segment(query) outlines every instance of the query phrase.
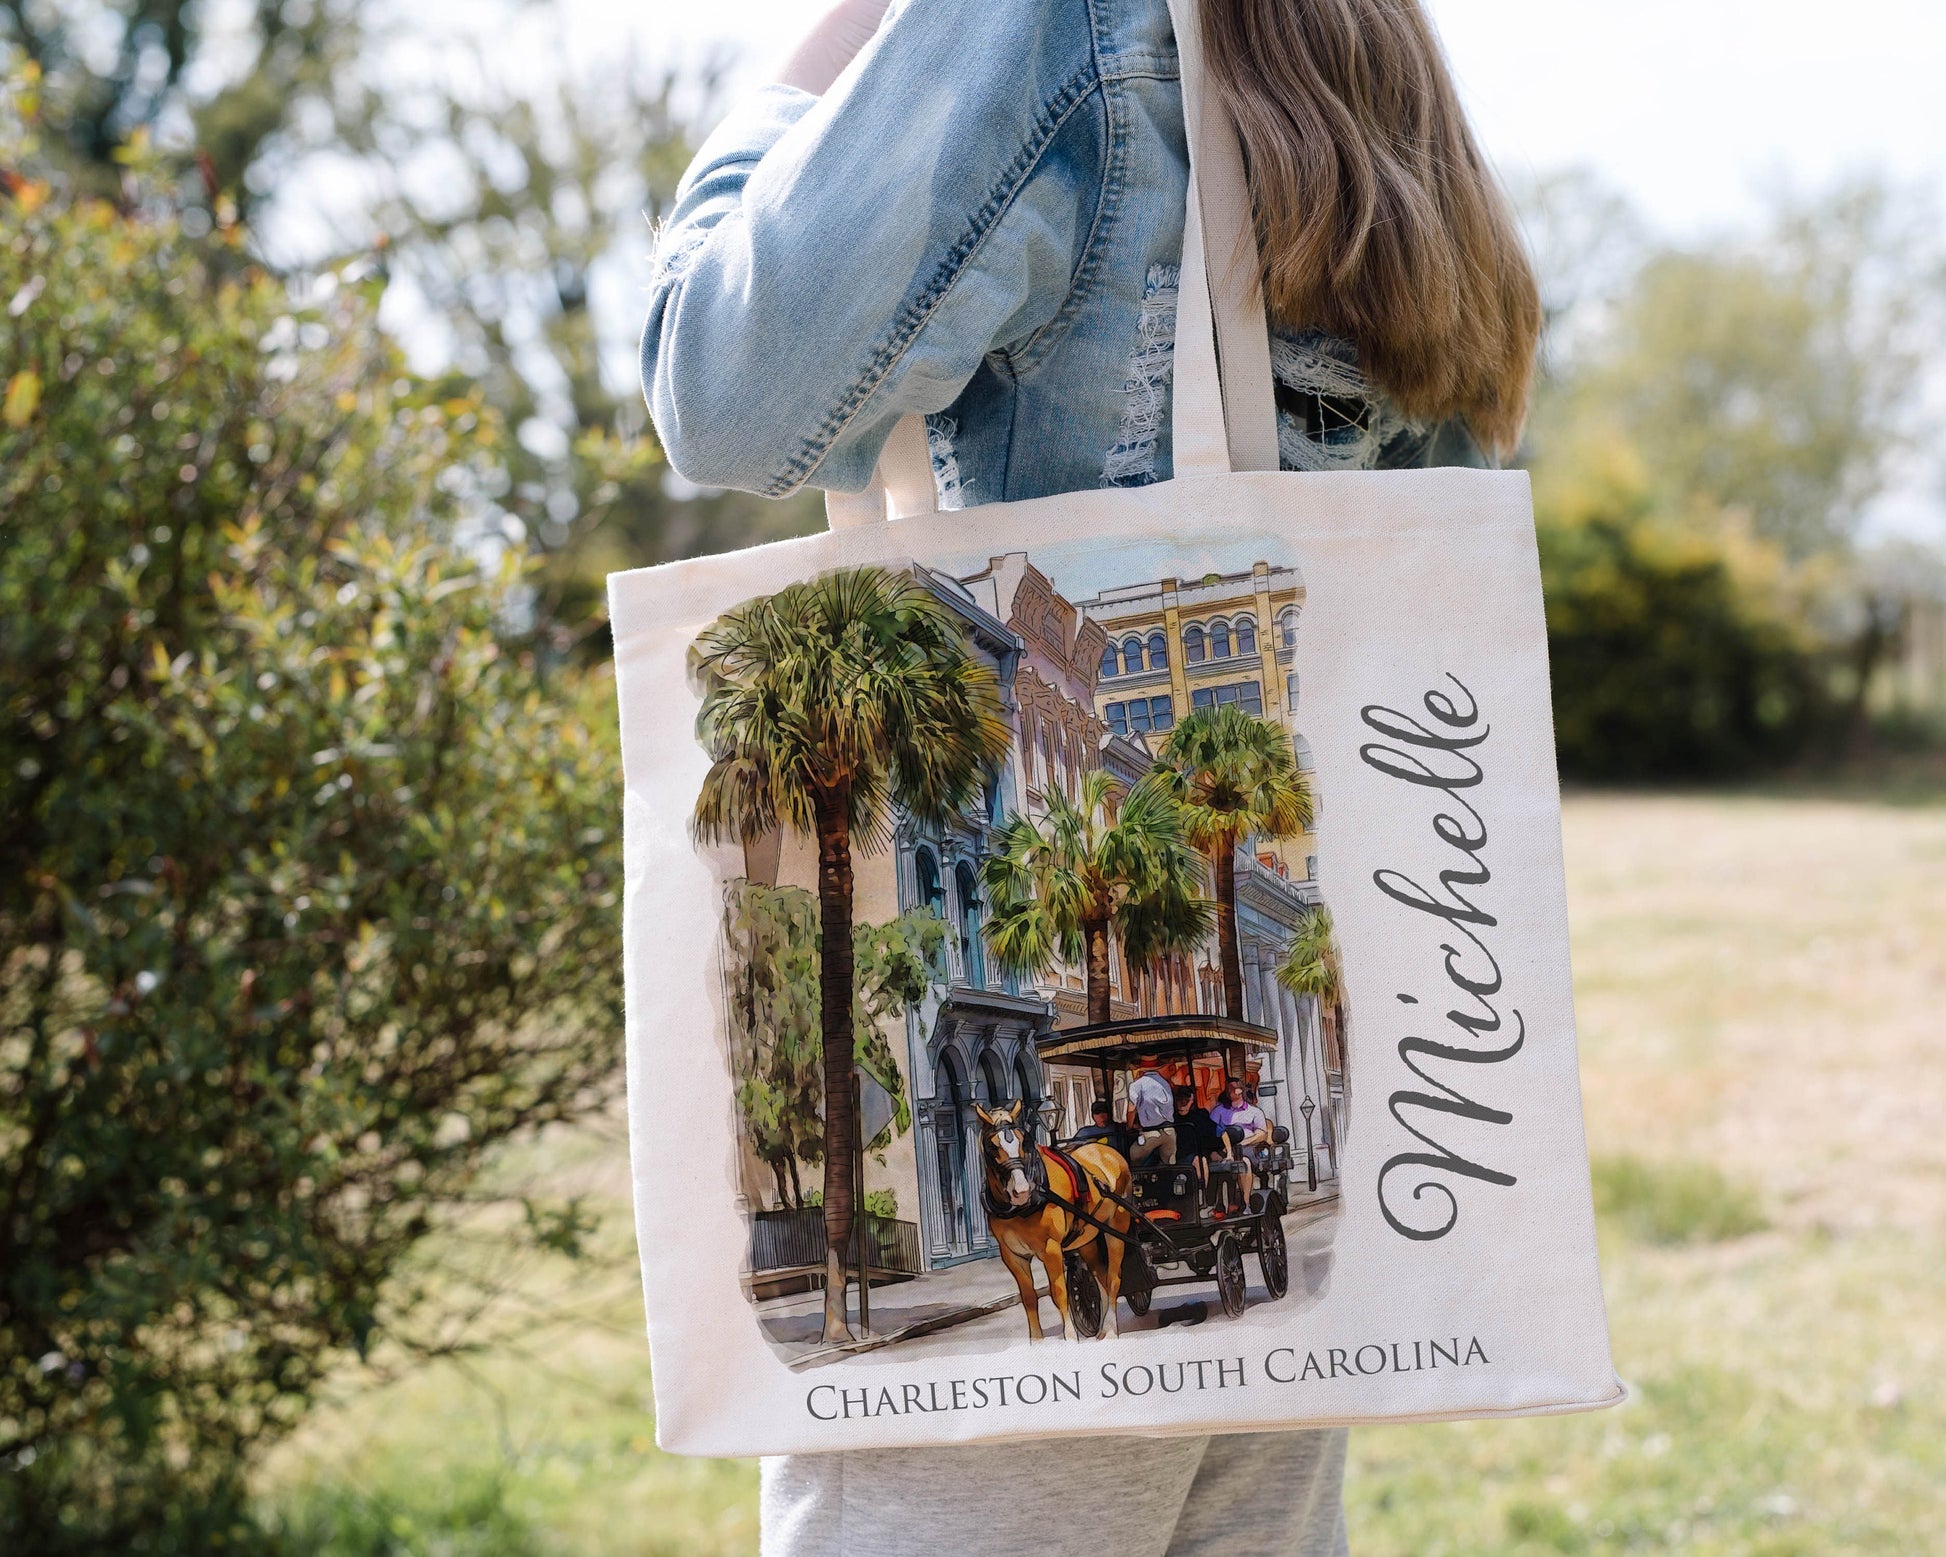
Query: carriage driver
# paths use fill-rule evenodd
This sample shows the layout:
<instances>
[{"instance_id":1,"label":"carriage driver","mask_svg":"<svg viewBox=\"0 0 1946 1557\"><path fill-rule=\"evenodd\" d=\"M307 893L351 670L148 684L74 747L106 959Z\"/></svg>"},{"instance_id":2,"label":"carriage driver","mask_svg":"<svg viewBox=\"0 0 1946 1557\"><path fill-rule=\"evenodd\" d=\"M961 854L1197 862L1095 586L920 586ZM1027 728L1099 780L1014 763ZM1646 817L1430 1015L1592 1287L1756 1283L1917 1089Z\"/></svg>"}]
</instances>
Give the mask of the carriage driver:
<instances>
[{"instance_id":1,"label":"carriage driver","mask_svg":"<svg viewBox=\"0 0 1946 1557\"><path fill-rule=\"evenodd\" d=\"M1172 1166L1177 1160L1174 1095L1172 1084L1159 1072L1155 1059L1145 1057L1138 1062L1138 1072L1128 1089L1128 1127L1134 1137L1127 1154L1132 1166L1139 1168L1154 1158Z\"/></svg>"}]
</instances>

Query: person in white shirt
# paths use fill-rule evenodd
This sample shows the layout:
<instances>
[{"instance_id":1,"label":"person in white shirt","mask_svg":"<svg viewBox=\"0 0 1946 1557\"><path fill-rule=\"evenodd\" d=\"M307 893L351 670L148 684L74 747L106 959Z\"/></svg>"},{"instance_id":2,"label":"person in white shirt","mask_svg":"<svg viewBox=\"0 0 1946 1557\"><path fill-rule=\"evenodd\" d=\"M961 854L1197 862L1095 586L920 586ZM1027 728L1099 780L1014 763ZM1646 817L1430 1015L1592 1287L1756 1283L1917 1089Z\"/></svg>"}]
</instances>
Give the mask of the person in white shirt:
<instances>
[{"instance_id":1,"label":"person in white shirt","mask_svg":"<svg viewBox=\"0 0 1946 1557\"><path fill-rule=\"evenodd\" d=\"M1128 1128L1134 1133L1128 1156L1132 1166L1140 1167L1153 1157L1172 1166L1176 1161L1177 1144L1174 1126L1174 1090L1169 1081L1159 1073L1152 1059L1139 1063L1138 1073L1128 1089Z\"/></svg>"}]
</instances>

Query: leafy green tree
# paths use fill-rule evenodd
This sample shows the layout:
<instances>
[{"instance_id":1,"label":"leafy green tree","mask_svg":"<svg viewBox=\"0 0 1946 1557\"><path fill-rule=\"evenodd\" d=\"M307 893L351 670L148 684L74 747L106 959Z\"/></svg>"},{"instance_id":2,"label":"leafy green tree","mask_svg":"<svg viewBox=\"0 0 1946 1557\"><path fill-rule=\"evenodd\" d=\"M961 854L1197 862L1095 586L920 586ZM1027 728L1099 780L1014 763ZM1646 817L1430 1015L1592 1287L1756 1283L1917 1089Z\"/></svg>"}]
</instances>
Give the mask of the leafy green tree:
<instances>
[{"instance_id":1,"label":"leafy green tree","mask_svg":"<svg viewBox=\"0 0 1946 1557\"><path fill-rule=\"evenodd\" d=\"M728 611L700 635L691 654L703 695L696 732L712 763L694 808L695 831L702 842L752 842L782 827L815 839L817 845L821 1075L826 1103L823 1201L827 1239L824 1336L828 1342L849 1338L844 1272L853 1219L852 1177L858 1145L851 1084L855 1038L854 846L873 851L891 843L897 807L923 823L942 825L976 798L989 768L1007 754L1010 742L993 669L969 655L959 628L943 605L912 576L865 566L835 571Z\"/></svg>"},{"instance_id":2,"label":"leafy green tree","mask_svg":"<svg viewBox=\"0 0 1946 1557\"><path fill-rule=\"evenodd\" d=\"M0 1548L25 1552L234 1549L247 1536L240 1491L249 1456L296 1421L329 1368L380 1343L421 1344L437 1309L428 1283L400 1279L426 1234L485 1194L479 1170L498 1143L601 1106L613 1091L620 994L614 923L620 882L608 720L580 716L581 686L536 657L520 631L521 570L493 559L496 433L477 400L430 396L375 328L375 287L346 274L299 307L286 287L228 252L214 269L178 226L16 182L0 247L0 296L12 300L0 351L0 934L0 1465Z\"/></svg>"},{"instance_id":3,"label":"leafy green tree","mask_svg":"<svg viewBox=\"0 0 1946 1557\"><path fill-rule=\"evenodd\" d=\"M1662 506L1642 460L1624 444L1587 441L1536 473L1536 514L1547 619L1558 762L1569 778L1615 782L1721 778L1779 766L1801 755L1831 724L1822 644L1805 623L1813 616L1806 585L1773 547L1756 541L1731 517L1699 506L1678 517Z\"/></svg>"},{"instance_id":4,"label":"leafy green tree","mask_svg":"<svg viewBox=\"0 0 1946 1557\"><path fill-rule=\"evenodd\" d=\"M1317 1001L1325 1038L1327 1062L1336 1061L1334 1068L1344 1072L1348 1051L1343 1040L1344 1015L1341 959L1330 910L1321 904L1307 912L1283 958L1274 971L1278 982L1295 994L1313 997Z\"/></svg>"},{"instance_id":5,"label":"leafy green tree","mask_svg":"<svg viewBox=\"0 0 1946 1557\"><path fill-rule=\"evenodd\" d=\"M1098 769L1085 775L1073 802L1057 786L1050 794L1045 815L1038 819L1016 812L1008 818L980 871L993 908L985 930L986 942L1003 968L1032 978L1063 964L1084 964L1089 1021L1098 1025L1111 1019L1110 936L1119 939L1132 966L1145 967L1161 956L1193 948L1208 932L1211 910L1196 893L1197 858L1183 839L1176 804L1158 784L1141 784L1125 796L1112 776Z\"/></svg>"},{"instance_id":6,"label":"leafy green tree","mask_svg":"<svg viewBox=\"0 0 1946 1557\"><path fill-rule=\"evenodd\" d=\"M727 887L725 914L730 1051L740 1120L753 1149L775 1174L779 1204L801 1208L806 1202L797 1167L822 1161L824 1136L820 1033L819 936L816 897L800 887L772 887L738 878ZM901 1072L884 1032L884 1021L918 1004L937 981L947 928L935 911L912 910L886 925L855 925L857 984L852 1062L896 1099L896 1112L878 1141L863 1143L874 1150L910 1128L910 1110Z\"/></svg>"},{"instance_id":7,"label":"leafy green tree","mask_svg":"<svg viewBox=\"0 0 1946 1557\"><path fill-rule=\"evenodd\" d=\"M1233 705L1194 710L1171 731L1157 758L1153 774L1179 808L1183 835L1209 858L1215 878L1216 920L1226 1016L1242 1021L1245 1009L1236 917L1236 850L1254 836L1275 839L1300 835L1312 824L1313 802L1307 778L1297 766L1288 733L1280 726Z\"/></svg>"}]
</instances>

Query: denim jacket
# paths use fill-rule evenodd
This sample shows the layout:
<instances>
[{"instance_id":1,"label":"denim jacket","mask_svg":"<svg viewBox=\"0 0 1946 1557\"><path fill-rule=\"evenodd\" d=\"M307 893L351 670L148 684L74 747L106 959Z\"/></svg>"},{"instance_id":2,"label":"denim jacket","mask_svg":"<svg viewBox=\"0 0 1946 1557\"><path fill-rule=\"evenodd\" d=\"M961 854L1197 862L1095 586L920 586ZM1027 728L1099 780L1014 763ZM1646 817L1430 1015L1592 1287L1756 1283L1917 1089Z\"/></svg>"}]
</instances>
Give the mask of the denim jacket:
<instances>
[{"instance_id":1,"label":"denim jacket","mask_svg":"<svg viewBox=\"0 0 1946 1557\"><path fill-rule=\"evenodd\" d=\"M659 437L675 470L692 482L783 496L804 485L861 491L897 418L925 413L942 508L1166 479L1171 472L1169 394L1187 165L1176 53L1165 0L898 0L876 38L823 98L772 84L735 108L698 151L658 237L642 351L643 382ZM1275 332L1272 343L1282 463L1289 470L1481 463L1461 428L1410 423L1365 384L1352 345L1314 331Z\"/></svg>"}]
</instances>

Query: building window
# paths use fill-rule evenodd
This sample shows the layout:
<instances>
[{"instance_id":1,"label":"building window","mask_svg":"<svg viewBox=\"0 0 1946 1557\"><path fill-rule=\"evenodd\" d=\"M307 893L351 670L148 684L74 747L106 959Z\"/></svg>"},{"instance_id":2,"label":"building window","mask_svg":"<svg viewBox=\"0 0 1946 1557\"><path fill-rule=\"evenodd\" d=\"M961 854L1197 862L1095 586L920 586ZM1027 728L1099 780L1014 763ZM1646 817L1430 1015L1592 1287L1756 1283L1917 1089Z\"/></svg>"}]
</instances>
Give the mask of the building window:
<instances>
[{"instance_id":1,"label":"building window","mask_svg":"<svg viewBox=\"0 0 1946 1557\"><path fill-rule=\"evenodd\" d=\"M1150 633L1147 640L1148 660L1150 669L1159 670L1168 668L1169 662L1166 638L1160 631Z\"/></svg>"},{"instance_id":2,"label":"building window","mask_svg":"<svg viewBox=\"0 0 1946 1557\"><path fill-rule=\"evenodd\" d=\"M1174 726L1173 701L1169 695L1111 703L1107 707L1107 721L1114 734L1125 735L1132 733L1166 732Z\"/></svg>"},{"instance_id":3,"label":"building window","mask_svg":"<svg viewBox=\"0 0 1946 1557\"><path fill-rule=\"evenodd\" d=\"M1119 662L1115 647L1111 644L1104 649L1100 667L1100 675L1105 678L1111 678L1119 674Z\"/></svg>"},{"instance_id":4,"label":"building window","mask_svg":"<svg viewBox=\"0 0 1946 1557\"><path fill-rule=\"evenodd\" d=\"M1131 639L1124 642L1122 649L1123 670L1125 674L1138 674L1144 669L1143 648L1141 641L1137 639Z\"/></svg>"},{"instance_id":5,"label":"building window","mask_svg":"<svg viewBox=\"0 0 1946 1557\"><path fill-rule=\"evenodd\" d=\"M1210 626L1210 656L1214 659L1222 659L1232 657L1233 650L1229 624L1219 621Z\"/></svg>"},{"instance_id":6,"label":"building window","mask_svg":"<svg viewBox=\"0 0 1946 1557\"><path fill-rule=\"evenodd\" d=\"M1313 854L1306 857L1306 880L1316 880L1317 856Z\"/></svg>"},{"instance_id":7,"label":"building window","mask_svg":"<svg viewBox=\"0 0 1946 1557\"><path fill-rule=\"evenodd\" d=\"M929 848L922 847L916 852L915 863L916 879L919 908L929 908L944 917L944 897L937 859Z\"/></svg>"},{"instance_id":8,"label":"building window","mask_svg":"<svg viewBox=\"0 0 1946 1557\"><path fill-rule=\"evenodd\" d=\"M1246 617L1238 621L1236 629L1237 653L1241 655L1253 654L1257 649L1254 620Z\"/></svg>"},{"instance_id":9,"label":"building window","mask_svg":"<svg viewBox=\"0 0 1946 1557\"><path fill-rule=\"evenodd\" d=\"M1297 636L1297 612L1293 609L1287 609L1279 618L1279 632L1281 645L1285 648L1294 648Z\"/></svg>"},{"instance_id":10,"label":"building window","mask_svg":"<svg viewBox=\"0 0 1946 1557\"><path fill-rule=\"evenodd\" d=\"M962 860L955 868L955 881L960 913L960 929L959 940L962 970L967 983L976 988L986 988L981 917L982 903L977 891L977 879L971 864Z\"/></svg>"},{"instance_id":11,"label":"building window","mask_svg":"<svg viewBox=\"0 0 1946 1557\"><path fill-rule=\"evenodd\" d=\"M1298 676L1293 672L1286 675L1286 684L1287 710L1295 714L1298 708Z\"/></svg>"},{"instance_id":12,"label":"building window","mask_svg":"<svg viewBox=\"0 0 1946 1557\"><path fill-rule=\"evenodd\" d=\"M1183 643L1186 662L1190 664L1199 664L1204 662L1207 657L1207 651L1205 634L1201 626L1191 626L1183 632Z\"/></svg>"},{"instance_id":13,"label":"building window","mask_svg":"<svg viewBox=\"0 0 1946 1557\"><path fill-rule=\"evenodd\" d=\"M1255 680L1219 686L1198 688L1192 694L1192 707L1199 709L1235 705L1240 706L1247 712L1259 718L1263 715L1263 707L1260 682Z\"/></svg>"}]
</instances>

